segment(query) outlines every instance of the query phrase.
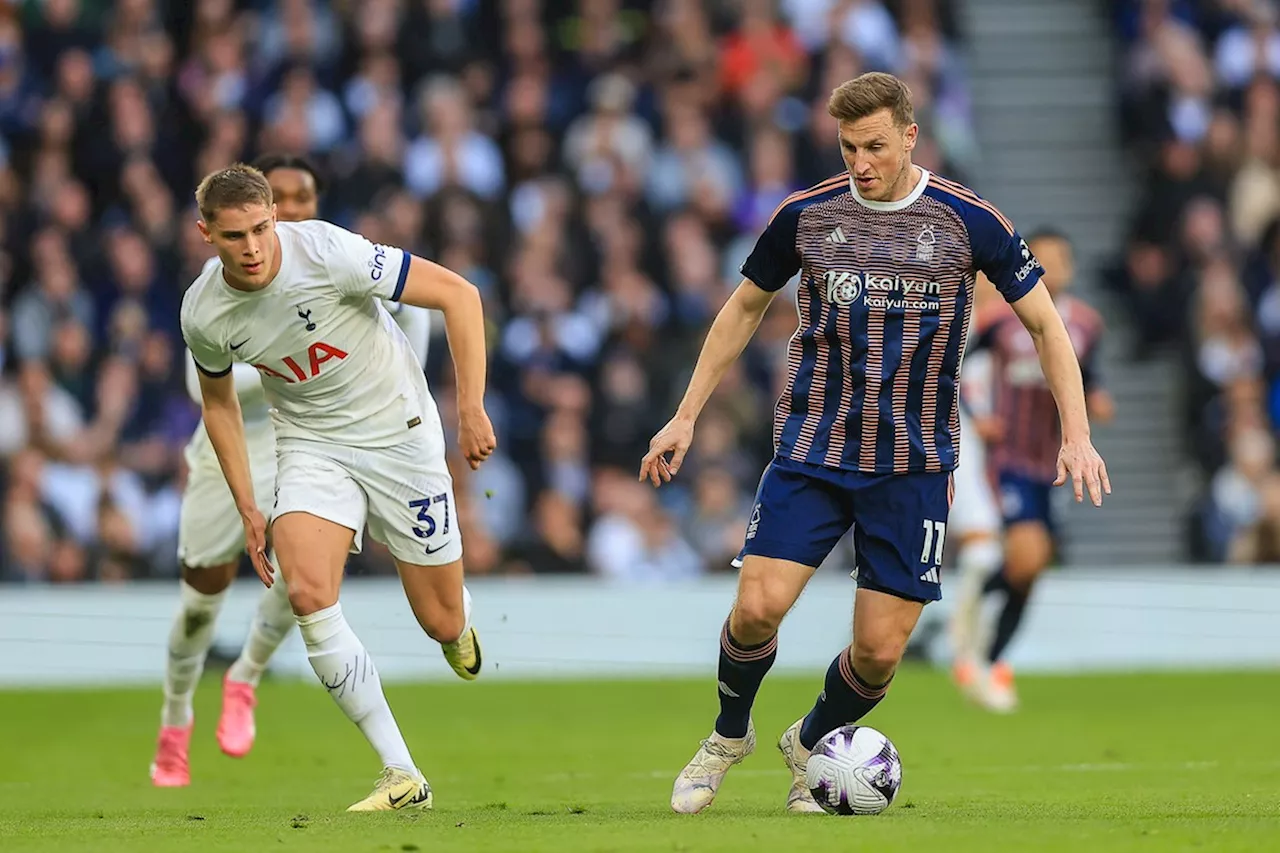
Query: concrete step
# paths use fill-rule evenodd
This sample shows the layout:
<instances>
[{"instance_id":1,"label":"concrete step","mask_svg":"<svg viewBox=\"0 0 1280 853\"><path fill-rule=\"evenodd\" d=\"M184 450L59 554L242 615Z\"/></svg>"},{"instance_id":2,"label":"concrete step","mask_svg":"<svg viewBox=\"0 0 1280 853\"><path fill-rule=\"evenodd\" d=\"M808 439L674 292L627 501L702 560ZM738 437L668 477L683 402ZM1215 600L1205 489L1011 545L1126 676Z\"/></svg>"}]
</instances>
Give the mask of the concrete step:
<instances>
[{"instance_id":1,"label":"concrete step","mask_svg":"<svg viewBox=\"0 0 1280 853\"><path fill-rule=\"evenodd\" d=\"M1006 147L995 163L1000 175L1011 180L1073 182L1083 179L1098 182L1105 186L1124 179L1125 174L1121 165L1114 160L1114 152L1109 152L1106 146L1094 146L1086 148L1075 146L1065 146L1049 155L1043 147L1036 146L1025 148Z\"/></svg>"},{"instance_id":2,"label":"concrete step","mask_svg":"<svg viewBox=\"0 0 1280 853\"><path fill-rule=\"evenodd\" d=\"M1015 222L1052 220L1047 218L1065 215L1086 216L1092 211L1097 211L1100 205L1113 205L1128 195L1117 191L1115 186L1082 181L1075 183L1045 181L1039 178L1024 180L1008 178L1001 173L986 182L987 190L984 194ZM993 199L1006 199L1003 204Z\"/></svg>"},{"instance_id":3,"label":"concrete step","mask_svg":"<svg viewBox=\"0 0 1280 853\"><path fill-rule=\"evenodd\" d=\"M1039 2L1020 6L1005 4L1003 8L975 6L970 8L966 16L969 32L981 32L983 38L998 36L1014 38L1033 38L1050 39L1058 35L1088 35L1097 33L1097 21L1091 15L1082 15L1079 9L1068 6L1057 6ZM1106 48L1105 44L1094 48Z\"/></svg>"},{"instance_id":4,"label":"concrete step","mask_svg":"<svg viewBox=\"0 0 1280 853\"><path fill-rule=\"evenodd\" d=\"M1114 57L1109 50L1098 50L1096 33L1088 32L1057 33L1047 41L984 36L970 41L966 46L971 79L977 82L988 78L1007 79L1031 73L1039 74L1060 73L1096 72L1113 69Z\"/></svg>"},{"instance_id":5,"label":"concrete step","mask_svg":"<svg viewBox=\"0 0 1280 853\"><path fill-rule=\"evenodd\" d=\"M1153 547L1147 544L1126 539L1099 541L1090 541L1077 537L1065 541L1063 550L1067 565L1088 566L1162 564L1182 562L1184 549L1183 539L1180 535L1165 544Z\"/></svg>"},{"instance_id":6,"label":"concrete step","mask_svg":"<svg viewBox=\"0 0 1280 853\"><path fill-rule=\"evenodd\" d=\"M1066 115L1060 106L1010 106L1003 102L976 104L975 113L977 125L982 128L981 136L987 141L985 156L991 159L1006 147L1028 147L1040 145L1066 145L1067 140L1095 140L1101 138L1114 138L1117 133L1114 117L1108 112L1101 110L1072 110ZM990 143L1000 139L999 148Z\"/></svg>"},{"instance_id":7,"label":"concrete step","mask_svg":"<svg viewBox=\"0 0 1280 853\"><path fill-rule=\"evenodd\" d=\"M1106 69L1087 74L1080 72L1041 73L1038 68L1030 68L1016 78L979 78L972 84L974 98L983 102L998 102L1008 107L1051 106L1066 108L1086 107L1096 109L1109 109L1115 102L1115 81Z\"/></svg>"}]
</instances>

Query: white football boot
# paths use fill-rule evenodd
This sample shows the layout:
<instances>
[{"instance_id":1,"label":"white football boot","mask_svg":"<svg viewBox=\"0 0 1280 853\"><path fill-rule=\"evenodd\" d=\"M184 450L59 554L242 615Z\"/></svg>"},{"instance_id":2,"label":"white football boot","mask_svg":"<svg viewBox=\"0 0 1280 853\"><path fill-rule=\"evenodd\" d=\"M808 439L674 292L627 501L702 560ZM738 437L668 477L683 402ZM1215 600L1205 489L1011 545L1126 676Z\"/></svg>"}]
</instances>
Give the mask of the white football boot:
<instances>
[{"instance_id":1,"label":"white football boot","mask_svg":"<svg viewBox=\"0 0 1280 853\"><path fill-rule=\"evenodd\" d=\"M711 804L725 775L732 766L740 762L755 750L756 740L753 723L749 721L747 734L742 738L725 738L713 730L710 736L702 741L699 749L675 780L670 806L675 812L683 814L696 814Z\"/></svg>"},{"instance_id":2,"label":"white football boot","mask_svg":"<svg viewBox=\"0 0 1280 853\"><path fill-rule=\"evenodd\" d=\"M799 813L823 812L822 808L815 800L808 787L806 780L806 767L810 752L800 742L801 727L804 719L803 717L790 726L782 735L778 743L778 747L792 774L793 779L785 805L788 811Z\"/></svg>"}]
</instances>

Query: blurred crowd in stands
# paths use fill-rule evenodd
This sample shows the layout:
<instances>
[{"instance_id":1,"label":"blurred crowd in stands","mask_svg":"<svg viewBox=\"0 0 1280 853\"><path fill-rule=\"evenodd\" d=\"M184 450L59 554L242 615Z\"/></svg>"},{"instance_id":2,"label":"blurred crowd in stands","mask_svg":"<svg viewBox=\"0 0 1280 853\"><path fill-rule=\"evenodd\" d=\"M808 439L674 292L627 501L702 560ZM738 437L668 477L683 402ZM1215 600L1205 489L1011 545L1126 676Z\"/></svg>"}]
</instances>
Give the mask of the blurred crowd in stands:
<instances>
[{"instance_id":1,"label":"blurred crowd in stands","mask_svg":"<svg viewBox=\"0 0 1280 853\"><path fill-rule=\"evenodd\" d=\"M893 70L911 83L923 134L916 161L964 180L976 150L966 80L948 0L237 0L0 0L0 580L41 583L173 576L184 447L200 415L184 390L178 308L184 289L211 253L194 228L193 186L206 172L269 150L310 154L327 178L322 216L382 242L398 245L460 271L482 289L491 331L490 400L502 450L476 474L454 463L470 573L581 573L661 580L723 570L740 545L755 480L768 455L781 352L796 323L789 299L779 298L752 346L709 405L677 487L656 492L635 482L649 436L673 410L710 319L739 278L736 269L781 198L843 169L825 99L833 86L866 70ZM1266 225L1277 199L1274 68L1280 68L1280 35L1261 49L1257 66L1235 62L1213 81L1204 53L1215 41L1171 17L1167 26L1202 59L1198 78L1161 55L1147 15L1134 27L1133 99L1172 118L1172 127L1135 129L1134 144L1154 146L1169 172L1154 187L1187 202L1169 220L1146 224L1126 268L1137 301L1196 288L1172 271L1215 282L1196 329L1207 386L1253 406L1255 432L1268 442L1264 377L1274 354L1266 329L1280 330L1280 305L1268 274L1280 237ZM446 425L454 424L452 375L442 329L436 330L428 373ZM1254 264L1238 270L1214 250L1237 237L1257 245ZM1239 411L1223 403L1212 434L1245 433ZM352 572L388 572L386 556L368 547ZM1234 81L1243 88L1233 105L1207 99ZM1219 160L1241 138L1252 155L1238 164ZM1238 439L1211 464L1243 464ZM1220 36L1254 42L1257 25Z\"/></svg>"},{"instance_id":2,"label":"blurred crowd in stands","mask_svg":"<svg viewBox=\"0 0 1280 853\"><path fill-rule=\"evenodd\" d=\"M1125 302L1138 335L1136 358L1175 347L1184 357L1186 374L1183 414L1188 456L1193 459L1204 488L1190 518L1190 553L1200 560L1254 563L1280 560L1280 480L1275 445L1280 416L1280 9L1272 0L1121 0L1114 4L1123 41L1120 109L1130 156L1143 187L1124 253L1107 280Z\"/></svg>"}]
</instances>

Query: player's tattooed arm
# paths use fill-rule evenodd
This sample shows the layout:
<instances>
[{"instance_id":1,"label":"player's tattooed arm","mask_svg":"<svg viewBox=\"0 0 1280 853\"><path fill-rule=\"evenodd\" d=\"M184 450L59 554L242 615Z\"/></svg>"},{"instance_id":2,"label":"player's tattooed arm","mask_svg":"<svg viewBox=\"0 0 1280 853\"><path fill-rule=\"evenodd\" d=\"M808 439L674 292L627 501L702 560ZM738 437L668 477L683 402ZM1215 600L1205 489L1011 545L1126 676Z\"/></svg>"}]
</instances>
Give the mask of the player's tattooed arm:
<instances>
[{"instance_id":1,"label":"player's tattooed arm","mask_svg":"<svg viewBox=\"0 0 1280 853\"><path fill-rule=\"evenodd\" d=\"M1095 506L1101 506L1104 494L1112 492L1105 464L1091 443L1088 415L1081 368L1067 330L1048 290L1042 283L1038 283L1023 297L1012 303L1013 309L1035 342L1043 373L1057 404L1059 412L1063 442L1058 461L1058 476L1055 486L1071 480L1077 501L1082 501L1085 488Z\"/></svg>"},{"instance_id":2,"label":"player's tattooed arm","mask_svg":"<svg viewBox=\"0 0 1280 853\"><path fill-rule=\"evenodd\" d=\"M687 389L675 415L651 440L649 452L643 458L639 474L639 481L649 480L655 487L669 481L678 471L692 441L695 421L730 366L739 356L758 328L776 292L763 289L750 280L744 279L717 315L708 332Z\"/></svg>"},{"instance_id":3,"label":"player's tattooed arm","mask_svg":"<svg viewBox=\"0 0 1280 853\"><path fill-rule=\"evenodd\" d=\"M266 522L256 503L241 410L234 379L229 371L221 375L213 375L200 371L198 375L205 426L220 465L244 524L247 550L257 573L264 584L269 588L273 583L273 570L266 557Z\"/></svg>"},{"instance_id":4,"label":"player's tattooed arm","mask_svg":"<svg viewBox=\"0 0 1280 853\"><path fill-rule=\"evenodd\" d=\"M414 255L398 301L411 305L440 310L444 316L447 338L456 373L459 437L462 452L474 470L496 449L496 437L484 407L487 364L486 334L482 303L478 289L459 274Z\"/></svg>"}]
</instances>

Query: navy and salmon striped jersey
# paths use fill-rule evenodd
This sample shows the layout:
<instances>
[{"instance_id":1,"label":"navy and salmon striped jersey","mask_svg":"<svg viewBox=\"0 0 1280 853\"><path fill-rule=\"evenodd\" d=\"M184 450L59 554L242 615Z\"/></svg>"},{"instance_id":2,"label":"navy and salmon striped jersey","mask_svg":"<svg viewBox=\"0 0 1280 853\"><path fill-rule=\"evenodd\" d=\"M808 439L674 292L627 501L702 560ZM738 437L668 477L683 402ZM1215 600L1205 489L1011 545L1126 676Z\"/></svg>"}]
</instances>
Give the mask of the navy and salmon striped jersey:
<instances>
[{"instance_id":1,"label":"navy and salmon striped jersey","mask_svg":"<svg viewBox=\"0 0 1280 853\"><path fill-rule=\"evenodd\" d=\"M1032 290L1044 270L1008 220L990 204L962 185L921 170L921 180L906 198L892 203L862 200L846 172L790 196L778 207L740 272L765 291L778 291L799 271L801 275L797 293L798 328L788 347L788 380L775 409L774 441L777 455L797 461L865 473L942 472L956 467L959 446L958 379L971 316L976 272L982 271L1010 303Z\"/></svg>"},{"instance_id":2,"label":"navy and salmon striped jersey","mask_svg":"<svg viewBox=\"0 0 1280 853\"><path fill-rule=\"evenodd\" d=\"M989 450L988 463L996 472L1010 472L1036 481L1051 482L1056 478L1056 463L1061 444L1061 430L1056 403L1044 377L1033 340L1012 311L1003 306L995 305L979 314L974 347L992 353L993 414L1004 427L1004 439ZM1098 347L1104 327L1100 314L1085 302L1068 295L1056 297L1055 303L1063 320L1080 364L1086 393L1101 386L1096 366Z\"/></svg>"}]
</instances>

